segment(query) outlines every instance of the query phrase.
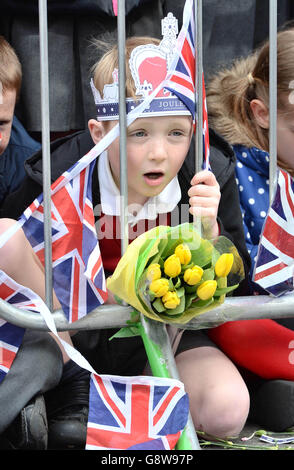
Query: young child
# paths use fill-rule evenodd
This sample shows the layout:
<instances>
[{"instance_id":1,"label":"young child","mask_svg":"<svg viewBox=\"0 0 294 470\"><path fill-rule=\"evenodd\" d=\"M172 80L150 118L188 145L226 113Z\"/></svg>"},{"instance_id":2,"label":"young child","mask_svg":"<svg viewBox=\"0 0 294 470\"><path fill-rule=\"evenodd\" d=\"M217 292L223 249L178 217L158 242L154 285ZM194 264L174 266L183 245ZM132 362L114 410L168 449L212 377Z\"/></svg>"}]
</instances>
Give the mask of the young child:
<instances>
[{"instance_id":1,"label":"young child","mask_svg":"<svg viewBox=\"0 0 294 470\"><path fill-rule=\"evenodd\" d=\"M6 376L0 383L0 398L3 408L0 418L0 448L31 449L44 450L48 448L57 448L61 443L54 440L61 433L62 445L66 448L84 448L88 410L89 372L81 368L68 357L62 346L56 338L48 333L35 331L28 329L25 333L19 350ZM45 300L45 286L44 269L25 236L21 228L0 250L0 269L21 285L29 288ZM15 221L8 219L0 219L0 234L4 233ZM59 336L65 341L72 344L71 339L68 332L59 332ZM62 308L53 292L53 310ZM49 429L48 434L48 418L50 418ZM46 406L44 399L46 394Z\"/></svg>"},{"instance_id":2,"label":"young child","mask_svg":"<svg viewBox=\"0 0 294 470\"><path fill-rule=\"evenodd\" d=\"M236 168L236 174L238 182L241 206L243 212L247 246L253 262L253 270L260 235L269 205L269 57L269 43L267 42L260 50L247 58L236 62L231 69L225 70L211 80L207 92L207 101L211 126L227 139L233 146L238 162ZM294 172L294 161L292 157L292 138L291 128L294 117L293 110L293 74L294 64L291 60L294 41L294 28L279 32L277 42L277 82L278 105L277 130L277 150L278 166L287 170L292 176Z\"/></svg>"},{"instance_id":3,"label":"young child","mask_svg":"<svg viewBox=\"0 0 294 470\"><path fill-rule=\"evenodd\" d=\"M128 190L128 216L130 240L153 225L173 221L177 224L192 219L192 215L201 213L214 236L222 234L232 239L244 260L245 269L248 270L248 255L245 244L234 173L234 160L230 147L219 137L211 132L211 172L204 170L195 175L194 166L194 141L191 145L192 133L192 118L187 108L176 98L163 91L151 103L149 108L127 128ZM190 397L191 412L196 428L210 435L221 437L238 435L245 423L249 408L248 391L236 367L209 339L206 332L185 330L175 355L180 376ZM52 147L52 176L53 180L73 163L80 158L118 122L117 81L117 47L113 45L94 68L94 84L98 118L89 120L89 131L56 141ZM119 140L115 139L99 157L93 175L93 204L103 263L107 275L111 275L120 257L119 204L120 173L119 168ZM97 372L122 375L135 375L143 372L147 360L141 339L137 337L108 341L113 331L103 330L77 333L73 338L73 342L92 364ZM128 109L140 102L144 85L149 84L148 88L158 85L166 72L167 56L159 41L148 37L127 38L126 45L126 92ZM30 203L41 190L42 174L40 152L27 162L28 177L19 191L10 197L1 214L17 218L22 210L17 202Z\"/></svg>"},{"instance_id":4,"label":"young child","mask_svg":"<svg viewBox=\"0 0 294 470\"><path fill-rule=\"evenodd\" d=\"M34 153L39 150L41 146L29 136L18 119L14 115L15 104L20 92L22 77L21 65L13 49L4 38L0 36L0 158L0 205L7 195L17 189L25 175L24 165L24 161Z\"/></svg>"},{"instance_id":5,"label":"young child","mask_svg":"<svg viewBox=\"0 0 294 470\"><path fill-rule=\"evenodd\" d=\"M27 331L24 335L22 344L10 370L2 382L2 368L1 369L0 398L1 405L0 428L0 448L44 449L47 445L47 424L44 400L41 393L56 385L60 379L62 371L62 359L59 347L47 333L32 331ZM14 116L15 103L20 91L22 76L21 65L12 47L0 35L0 203L4 202L6 196L17 189L25 175L23 162L36 151L40 149L39 145L28 135L20 123ZM0 262L2 269L7 269L7 265L13 264L13 254L18 257L15 266L26 266L30 246L20 231L16 245L8 243L4 251L0 248ZM4 232L10 221L0 219L0 232ZM21 270L17 269L24 279L28 274L25 268ZM24 251L16 249L22 245Z\"/></svg>"},{"instance_id":6,"label":"young child","mask_svg":"<svg viewBox=\"0 0 294 470\"><path fill-rule=\"evenodd\" d=\"M207 103L210 123L215 130L225 137L233 147L237 158L236 173L247 246L252 262L252 274L256 258L259 240L269 205L269 43L268 40L260 49L247 58L236 61L232 68L222 71L212 79L207 88ZM294 370L289 357L289 348L294 336L294 321L282 319L276 322L272 320L260 320L240 322L231 322L211 331L211 337L239 364L266 379L287 379L283 380L261 381L256 400L252 405L254 415L261 425L280 431L294 424L294 411L290 405L294 388ZM294 45L294 28L278 32L277 43L277 158L279 167L286 170L293 176L294 172L293 143L294 113L293 87L294 65L293 55ZM252 281L250 293L267 293ZM272 408L270 413L265 407L265 403ZM286 403L287 411L283 408Z\"/></svg>"},{"instance_id":7,"label":"young child","mask_svg":"<svg viewBox=\"0 0 294 470\"><path fill-rule=\"evenodd\" d=\"M48 440L45 404L42 393L57 385L60 381L64 359L66 371L70 368L71 362L66 355L62 355L59 347L48 333L27 330L24 335L22 343L9 371L3 381L1 372L0 395L1 408L0 423L0 447L7 448L36 449L46 449ZM17 190L25 176L24 161L36 151L40 149L40 145L31 138L14 115L15 104L20 91L22 76L21 65L12 47L0 35L0 204L4 202L7 195ZM44 282L39 282L44 279L44 271L21 229L0 251L0 268L11 275L20 284L31 288L44 299ZM0 232L1 234L14 222L6 219L0 219ZM60 308L58 301L54 296L54 308ZM65 339L70 341L67 333L62 333Z\"/></svg>"}]
</instances>

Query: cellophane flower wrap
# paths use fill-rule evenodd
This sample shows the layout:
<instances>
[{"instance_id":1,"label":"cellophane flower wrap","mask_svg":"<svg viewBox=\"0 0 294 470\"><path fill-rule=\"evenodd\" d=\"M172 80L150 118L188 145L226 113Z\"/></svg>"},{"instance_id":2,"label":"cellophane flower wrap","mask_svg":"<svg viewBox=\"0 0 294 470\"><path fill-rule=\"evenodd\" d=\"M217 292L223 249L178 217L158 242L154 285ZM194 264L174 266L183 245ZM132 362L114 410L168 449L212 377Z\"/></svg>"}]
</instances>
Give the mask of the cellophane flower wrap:
<instances>
[{"instance_id":1,"label":"cellophane flower wrap","mask_svg":"<svg viewBox=\"0 0 294 470\"><path fill-rule=\"evenodd\" d=\"M244 276L244 270L243 263L234 244L228 238L221 236L209 241L200 237L191 224L186 223L175 227L163 226L156 227L142 234L131 243L120 260L113 274L107 281L107 287L114 295L151 319L167 323L185 324L193 318L222 304L226 295L236 289Z\"/></svg>"}]
</instances>

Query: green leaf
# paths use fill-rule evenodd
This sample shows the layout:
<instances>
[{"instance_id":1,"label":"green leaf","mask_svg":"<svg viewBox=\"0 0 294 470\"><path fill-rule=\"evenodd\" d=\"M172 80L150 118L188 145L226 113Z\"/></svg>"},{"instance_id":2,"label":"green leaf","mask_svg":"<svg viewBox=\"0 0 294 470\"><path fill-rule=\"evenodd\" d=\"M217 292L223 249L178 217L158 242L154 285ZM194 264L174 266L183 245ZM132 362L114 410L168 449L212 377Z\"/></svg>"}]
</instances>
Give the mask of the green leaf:
<instances>
[{"instance_id":1,"label":"green leaf","mask_svg":"<svg viewBox=\"0 0 294 470\"><path fill-rule=\"evenodd\" d=\"M174 284L172 279L170 278L168 279L169 285L169 290L173 291L174 289Z\"/></svg>"},{"instance_id":2,"label":"green leaf","mask_svg":"<svg viewBox=\"0 0 294 470\"><path fill-rule=\"evenodd\" d=\"M181 239L173 240L169 240L167 244L166 250L164 253L164 257L166 260L169 256L173 255L176 247L183 242ZM169 236L170 237L170 233Z\"/></svg>"},{"instance_id":3,"label":"green leaf","mask_svg":"<svg viewBox=\"0 0 294 470\"><path fill-rule=\"evenodd\" d=\"M197 296L197 295L195 292L194 294L186 295L186 305L185 309L188 309L191 305L193 301Z\"/></svg>"},{"instance_id":4,"label":"green leaf","mask_svg":"<svg viewBox=\"0 0 294 470\"><path fill-rule=\"evenodd\" d=\"M156 263L161 256L161 252L164 248L167 242L166 238L163 236L169 231L169 227L163 226L158 226L151 230L150 232L154 231L153 232L153 238L147 238L142 244L140 248L138 260L137 258L136 262L135 283L136 287L142 274L144 270L148 267L149 264Z\"/></svg>"},{"instance_id":5,"label":"green leaf","mask_svg":"<svg viewBox=\"0 0 294 470\"><path fill-rule=\"evenodd\" d=\"M179 298L180 298L185 295L185 288L183 287L178 288L180 289L176 289L176 292Z\"/></svg>"},{"instance_id":6,"label":"green leaf","mask_svg":"<svg viewBox=\"0 0 294 470\"><path fill-rule=\"evenodd\" d=\"M192 268L194 265L194 263L192 262L188 263L190 264L182 265L181 273L183 274L184 273L186 269Z\"/></svg>"},{"instance_id":7,"label":"green leaf","mask_svg":"<svg viewBox=\"0 0 294 470\"><path fill-rule=\"evenodd\" d=\"M214 269L212 268L208 268L210 269L205 269L203 273L202 280L202 282L209 280L214 280L215 274Z\"/></svg>"},{"instance_id":8,"label":"green leaf","mask_svg":"<svg viewBox=\"0 0 294 470\"><path fill-rule=\"evenodd\" d=\"M173 284L174 284L174 288L177 289L181 287L181 281L179 277L177 277L176 279L175 277Z\"/></svg>"},{"instance_id":9,"label":"green leaf","mask_svg":"<svg viewBox=\"0 0 294 470\"><path fill-rule=\"evenodd\" d=\"M206 307L212 303L213 303L214 299L213 297L210 299L206 300L202 300L198 299L197 301L193 302L192 309L193 307L200 308Z\"/></svg>"},{"instance_id":10,"label":"green leaf","mask_svg":"<svg viewBox=\"0 0 294 470\"><path fill-rule=\"evenodd\" d=\"M156 298L155 294L149 289L148 294L151 302Z\"/></svg>"},{"instance_id":11,"label":"green leaf","mask_svg":"<svg viewBox=\"0 0 294 470\"><path fill-rule=\"evenodd\" d=\"M165 308L162 302L161 298L157 298L153 303L154 304L152 304L154 308L155 308L158 313L161 313L165 311Z\"/></svg>"},{"instance_id":12,"label":"green leaf","mask_svg":"<svg viewBox=\"0 0 294 470\"><path fill-rule=\"evenodd\" d=\"M197 284L192 286L191 286L187 284L185 284L184 288L186 293L189 294L196 294L197 287L198 287L200 283Z\"/></svg>"},{"instance_id":13,"label":"green leaf","mask_svg":"<svg viewBox=\"0 0 294 470\"><path fill-rule=\"evenodd\" d=\"M214 295L216 296L220 296L228 293L236 289L239 285L240 284L236 284L236 285L223 288L217 288Z\"/></svg>"},{"instance_id":14,"label":"green leaf","mask_svg":"<svg viewBox=\"0 0 294 470\"><path fill-rule=\"evenodd\" d=\"M182 296L180 299L180 304L174 309L165 309L165 314L171 316L178 315L183 313L185 309L185 296Z\"/></svg>"},{"instance_id":15,"label":"green leaf","mask_svg":"<svg viewBox=\"0 0 294 470\"><path fill-rule=\"evenodd\" d=\"M161 269L165 268L164 267L164 260L160 257L157 262L160 266Z\"/></svg>"},{"instance_id":16,"label":"green leaf","mask_svg":"<svg viewBox=\"0 0 294 470\"><path fill-rule=\"evenodd\" d=\"M138 327L135 326L131 327L126 327L122 328L112 336L108 339L111 340L115 338L120 338L129 337L140 336L140 335Z\"/></svg>"},{"instance_id":17,"label":"green leaf","mask_svg":"<svg viewBox=\"0 0 294 470\"><path fill-rule=\"evenodd\" d=\"M213 252L212 250L212 255L211 262L213 267L215 266L216 262L220 256L221 254L214 246Z\"/></svg>"}]
</instances>

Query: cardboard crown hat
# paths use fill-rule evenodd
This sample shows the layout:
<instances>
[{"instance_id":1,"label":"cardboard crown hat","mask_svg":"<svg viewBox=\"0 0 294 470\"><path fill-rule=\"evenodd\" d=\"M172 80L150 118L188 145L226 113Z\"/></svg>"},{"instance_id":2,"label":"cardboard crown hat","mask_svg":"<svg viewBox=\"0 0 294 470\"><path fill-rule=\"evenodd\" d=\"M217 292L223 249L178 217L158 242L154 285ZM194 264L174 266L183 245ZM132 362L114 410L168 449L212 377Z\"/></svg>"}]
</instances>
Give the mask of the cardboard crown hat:
<instances>
[{"instance_id":1,"label":"cardboard crown hat","mask_svg":"<svg viewBox=\"0 0 294 470\"><path fill-rule=\"evenodd\" d=\"M126 98L126 112L128 113L141 104L144 99L163 82L166 76L174 53L178 30L178 22L171 12L162 21L162 32L163 38L159 45L151 44L137 46L131 53L129 61L129 65L136 89L135 93L138 99ZM113 83L104 85L103 92L103 98L96 88L92 78L91 85L97 111L97 121L115 120L119 120L119 97L118 70L114 69L112 75ZM138 117L149 116L190 115L190 112L182 101L168 90L163 87L159 90L156 96Z\"/></svg>"}]
</instances>

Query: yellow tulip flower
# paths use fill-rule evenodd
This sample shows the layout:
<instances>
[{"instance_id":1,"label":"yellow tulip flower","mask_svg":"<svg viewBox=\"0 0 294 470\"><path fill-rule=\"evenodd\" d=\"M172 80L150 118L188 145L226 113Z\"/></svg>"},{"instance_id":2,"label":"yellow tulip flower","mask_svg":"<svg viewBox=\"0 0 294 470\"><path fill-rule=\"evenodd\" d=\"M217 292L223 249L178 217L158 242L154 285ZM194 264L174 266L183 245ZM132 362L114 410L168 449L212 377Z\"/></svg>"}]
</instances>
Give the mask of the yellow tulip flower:
<instances>
[{"instance_id":1,"label":"yellow tulip flower","mask_svg":"<svg viewBox=\"0 0 294 470\"><path fill-rule=\"evenodd\" d=\"M215 272L218 277L226 277L229 273L231 270L234 261L234 257L232 253L223 253L218 259L215 265Z\"/></svg>"},{"instance_id":2,"label":"yellow tulip flower","mask_svg":"<svg viewBox=\"0 0 294 470\"><path fill-rule=\"evenodd\" d=\"M147 278L149 281L153 281L161 278L161 272L160 265L156 263L154 263L150 265L147 270Z\"/></svg>"},{"instance_id":3,"label":"yellow tulip flower","mask_svg":"<svg viewBox=\"0 0 294 470\"><path fill-rule=\"evenodd\" d=\"M180 299L177 294L178 293L169 291L162 297L162 301L166 309L175 309L180 303Z\"/></svg>"},{"instance_id":4,"label":"yellow tulip flower","mask_svg":"<svg viewBox=\"0 0 294 470\"><path fill-rule=\"evenodd\" d=\"M188 264L191 260L191 252L188 246L184 244L181 244L177 246L175 250L175 255L179 258L182 265L184 265Z\"/></svg>"},{"instance_id":5,"label":"yellow tulip flower","mask_svg":"<svg viewBox=\"0 0 294 470\"><path fill-rule=\"evenodd\" d=\"M159 279L157 279L151 282L149 288L153 293L156 297L161 297L167 293L169 288L169 282L167 279L161 278Z\"/></svg>"},{"instance_id":6,"label":"yellow tulip flower","mask_svg":"<svg viewBox=\"0 0 294 470\"><path fill-rule=\"evenodd\" d=\"M197 290L197 296L202 300L207 300L213 297L217 287L217 282L214 280L207 280L200 285Z\"/></svg>"},{"instance_id":7,"label":"yellow tulip flower","mask_svg":"<svg viewBox=\"0 0 294 470\"><path fill-rule=\"evenodd\" d=\"M192 286L198 284L200 281L202 277L203 273L203 269L200 267L196 265L191 268L186 269L184 273L184 280L187 284Z\"/></svg>"},{"instance_id":8,"label":"yellow tulip flower","mask_svg":"<svg viewBox=\"0 0 294 470\"><path fill-rule=\"evenodd\" d=\"M181 266L180 259L174 254L170 256L169 256L164 263L164 270L165 274L171 278L173 278L179 275L181 271Z\"/></svg>"}]
</instances>

